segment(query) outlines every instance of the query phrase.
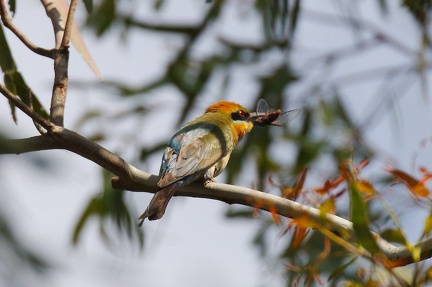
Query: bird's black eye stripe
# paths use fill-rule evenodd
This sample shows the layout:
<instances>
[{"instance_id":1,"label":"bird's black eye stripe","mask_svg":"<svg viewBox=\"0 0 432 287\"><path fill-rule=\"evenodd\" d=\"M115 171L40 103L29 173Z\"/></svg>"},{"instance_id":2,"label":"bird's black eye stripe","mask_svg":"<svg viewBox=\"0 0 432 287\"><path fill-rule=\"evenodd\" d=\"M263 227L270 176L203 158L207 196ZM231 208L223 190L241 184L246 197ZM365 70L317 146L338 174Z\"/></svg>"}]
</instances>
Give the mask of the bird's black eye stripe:
<instances>
[{"instance_id":1,"label":"bird's black eye stripe","mask_svg":"<svg viewBox=\"0 0 432 287\"><path fill-rule=\"evenodd\" d=\"M232 113L231 116L233 120L244 120L249 117L250 114L247 112L240 110L239 111Z\"/></svg>"}]
</instances>

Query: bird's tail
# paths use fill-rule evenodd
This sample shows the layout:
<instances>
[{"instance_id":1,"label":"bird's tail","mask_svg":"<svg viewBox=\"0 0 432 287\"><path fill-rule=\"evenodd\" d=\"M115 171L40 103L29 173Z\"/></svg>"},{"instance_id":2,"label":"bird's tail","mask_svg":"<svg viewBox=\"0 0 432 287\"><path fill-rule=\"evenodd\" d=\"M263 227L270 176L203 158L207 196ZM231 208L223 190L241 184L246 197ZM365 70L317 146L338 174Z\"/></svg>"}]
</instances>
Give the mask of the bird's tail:
<instances>
[{"instance_id":1,"label":"bird's tail","mask_svg":"<svg viewBox=\"0 0 432 287\"><path fill-rule=\"evenodd\" d=\"M146 218L150 220L155 220L159 219L164 215L167 205L177 189L178 189L183 182L179 181L169 185L163 188L156 193L153 197L144 213L139 217L140 223L139 221L139 226L141 226Z\"/></svg>"}]
</instances>

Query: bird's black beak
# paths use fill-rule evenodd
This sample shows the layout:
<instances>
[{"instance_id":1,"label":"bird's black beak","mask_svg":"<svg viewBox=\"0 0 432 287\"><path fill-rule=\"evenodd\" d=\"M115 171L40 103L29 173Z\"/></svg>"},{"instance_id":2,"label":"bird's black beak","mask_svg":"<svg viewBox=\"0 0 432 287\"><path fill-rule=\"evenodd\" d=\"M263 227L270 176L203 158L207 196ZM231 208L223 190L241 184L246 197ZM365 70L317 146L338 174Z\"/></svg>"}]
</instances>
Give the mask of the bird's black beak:
<instances>
[{"instance_id":1,"label":"bird's black beak","mask_svg":"<svg viewBox=\"0 0 432 287\"><path fill-rule=\"evenodd\" d=\"M251 122L255 125L260 126L264 126L262 122L262 118L265 114L262 113L260 114L256 112L251 112L248 118L247 117L247 121Z\"/></svg>"}]
</instances>

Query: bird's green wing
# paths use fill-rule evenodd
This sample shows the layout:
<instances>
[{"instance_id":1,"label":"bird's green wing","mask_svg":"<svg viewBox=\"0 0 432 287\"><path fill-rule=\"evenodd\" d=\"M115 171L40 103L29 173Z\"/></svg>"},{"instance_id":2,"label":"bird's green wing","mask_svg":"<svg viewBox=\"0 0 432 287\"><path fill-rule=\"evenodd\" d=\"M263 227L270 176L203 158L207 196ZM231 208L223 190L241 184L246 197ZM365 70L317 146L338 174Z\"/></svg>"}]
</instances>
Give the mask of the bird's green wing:
<instances>
[{"instance_id":1,"label":"bird's green wing","mask_svg":"<svg viewBox=\"0 0 432 287\"><path fill-rule=\"evenodd\" d=\"M184 180L185 184L201 178L206 170L212 166L229 152L233 149L227 147L227 141L221 130L215 125L210 128L208 127L199 131L195 130L179 134L174 138L174 144L170 144L165 151L162 166L161 177L158 183L158 187L163 187L180 180ZM195 137L198 133L200 137ZM178 144L179 148L175 149Z\"/></svg>"}]
</instances>

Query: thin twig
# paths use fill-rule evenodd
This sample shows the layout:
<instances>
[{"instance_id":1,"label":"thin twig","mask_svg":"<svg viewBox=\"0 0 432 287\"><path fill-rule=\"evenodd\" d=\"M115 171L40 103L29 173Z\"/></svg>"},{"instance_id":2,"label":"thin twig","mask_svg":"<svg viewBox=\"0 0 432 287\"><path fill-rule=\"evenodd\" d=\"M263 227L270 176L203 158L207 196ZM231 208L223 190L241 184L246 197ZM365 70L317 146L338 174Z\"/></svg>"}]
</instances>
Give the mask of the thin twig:
<instances>
[{"instance_id":1,"label":"thin twig","mask_svg":"<svg viewBox=\"0 0 432 287\"><path fill-rule=\"evenodd\" d=\"M20 39L22 43L26 45L29 49L35 53L43 56L48 57L53 59L56 52L54 49L49 50L47 49L42 48L34 44L13 22L12 19L9 14L4 0L0 0L0 14L3 24Z\"/></svg>"},{"instance_id":2,"label":"thin twig","mask_svg":"<svg viewBox=\"0 0 432 287\"><path fill-rule=\"evenodd\" d=\"M76 0L72 0L70 5L69 8L68 14L65 27L63 36L60 48L61 49L69 46L69 42L70 42L73 24L74 20L74 16L78 1Z\"/></svg>"},{"instance_id":3,"label":"thin twig","mask_svg":"<svg viewBox=\"0 0 432 287\"><path fill-rule=\"evenodd\" d=\"M0 84L0 93L2 94L11 102L22 111L26 114L37 123L47 130L51 130L55 125L35 112L32 108L26 105L19 97L15 95L10 91L4 85Z\"/></svg>"},{"instance_id":4,"label":"thin twig","mask_svg":"<svg viewBox=\"0 0 432 287\"><path fill-rule=\"evenodd\" d=\"M35 127L41 135L42 135L46 133L46 130L42 128L43 127L39 124L33 119L32 120ZM33 102L33 95L29 89L28 94L29 102L29 106L32 111L34 111Z\"/></svg>"},{"instance_id":5,"label":"thin twig","mask_svg":"<svg viewBox=\"0 0 432 287\"><path fill-rule=\"evenodd\" d=\"M78 0L72 0L69 9L69 10L65 24L61 16L60 10L61 8L58 1L48 0L41 0L47 14L50 18L52 22L55 35L55 45L58 50L54 60L54 67L55 75L52 94L50 112L50 119L56 126L64 126L64 115L68 84L69 45L76 7Z\"/></svg>"}]
</instances>

